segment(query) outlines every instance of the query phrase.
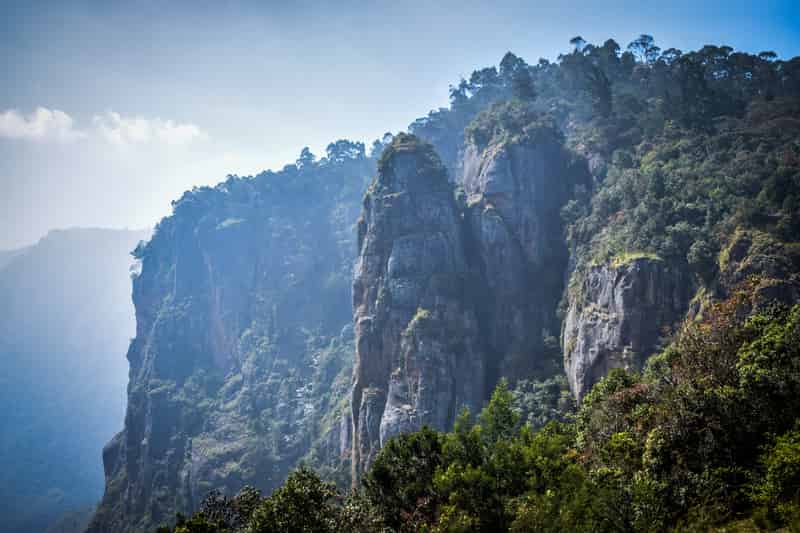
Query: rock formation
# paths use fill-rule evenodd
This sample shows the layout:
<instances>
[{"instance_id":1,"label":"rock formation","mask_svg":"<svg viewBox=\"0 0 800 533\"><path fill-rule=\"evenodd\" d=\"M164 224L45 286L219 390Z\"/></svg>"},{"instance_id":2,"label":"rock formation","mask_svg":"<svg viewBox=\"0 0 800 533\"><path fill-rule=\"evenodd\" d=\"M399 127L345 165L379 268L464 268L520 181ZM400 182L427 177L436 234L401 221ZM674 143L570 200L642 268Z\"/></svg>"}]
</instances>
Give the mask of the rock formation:
<instances>
[{"instance_id":1,"label":"rock formation","mask_svg":"<svg viewBox=\"0 0 800 533\"><path fill-rule=\"evenodd\" d=\"M90 528L93 532L150 530L173 519L176 512L191 513L212 488L231 495L247 483L267 492L282 482L291 467L304 457L320 467L346 468L335 442L342 440L349 453L349 443L340 423L352 371L352 335L346 332L351 319L349 300L355 239L353 229L361 191L374 166L363 154L363 148L352 157L288 167L279 173L267 173L251 178L232 178L215 188L201 188L185 194L174 206L174 213L159 224L151 241L134 252L143 264L132 285L138 330L128 352L130 379L125 427L103 450L107 490Z\"/></svg>"},{"instance_id":2,"label":"rock formation","mask_svg":"<svg viewBox=\"0 0 800 533\"><path fill-rule=\"evenodd\" d=\"M555 136L533 142L527 139L491 143L484 149L474 143L467 146L464 159L463 187L466 193L468 229L473 247L473 259L484 285L481 310L494 376L531 374L543 362L536 356L542 352L542 339L559 328L554 311L561 294L563 273L567 263L567 253L563 243L559 210L569 197L570 187L569 173L560 140Z\"/></svg>"},{"instance_id":3,"label":"rock formation","mask_svg":"<svg viewBox=\"0 0 800 533\"><path fill-rule=\"evenodd\" d=\"M353 431L353 467L356 475L369 464L382 443L391 436L427 425L441 429L448 427L461 405L476 408L485 396L484 362L477 336L478 332L471 291L471 273L466 262L461 220L445 170L431 147L410 136L400 135L383 155L376 178L364 200L364 212L359 224L359 258L356 266L353 292L356 357L352 403Z\"/></svg>"},{"instance_id":4,"label":"rock formation","mask_svg":"<svg viewBox=\"0 0 800 533\"><path fill-rule=\"evenodd\" d=\"M669 266L657 257L634 256L603 265L589 267L578 288L570 293L568 311L564 322L562 340L565 368L571 390L579 401L590 388L612 368L639 369L647 356L654 352L663 333L662 328L672 325L683 317L689 301L691 283L685 273Z\"/></svg>"},{"instance_id":5,"label":"rock formation","mask_svg":"<svg viewBox=\"0 0 800 533\"><path fill-rule=\"evenodd\" d=\"M567 260L558 212L570 193L569 167L558 136L505 138L483 147L468 145L464 158L463 188L466 195L464 203L454 202L454 189L432 147L411 136L402 135L385 152L375 181L366 196L359 231L359 254L353 290L356 357L352 411L354 430L353 464L354 480L369 464L388 437L426 425L448 430L461 408L479 409L500 376L528 376L545 366L543 338L558 327L555 313Z\"/></svg>"},{"instance_id":6,"label":"rock formation","mask_svg":"<svg viewBox=\"0 0 800 533\"><path fill-rule=\"evenodd\" d=\"M640 84L641 69L615 52L594 57L605 45L531 67L509 52L497 68L482 69L450 89L451 104L410 125L411 135L387 136L373 144L373 154L384 151L377 167L358 144L338 140L320 162L305 149L296 165L248 179L232 178L217 187L196 189L182 198L148 245L137 250L143 268L133 284L139 330L130 347L131 376L125 429L105 448L106 492L91 531L146 529L193 509L211 488L230 494L247 482L266 490L276 487L300 459L308 459L328 479L357 482L387 439L425 425L448 430L462 406L478 411L499 379L506 376L530 404L549 403L552 412L565 394L563 368L577 400L613 367L637 369L662 345L663 333L686 317L701 316L705 305L755 275L763 275L758 292L790 302L798 299L798 196L789 193L796 165L796 105L758 97L734 115L698 131L675 110L680 100L652 109L652 84ZM585 66L598 84L576 74ZM375 179L360 204L367 177Z\"/></svg>"}]
</instances>

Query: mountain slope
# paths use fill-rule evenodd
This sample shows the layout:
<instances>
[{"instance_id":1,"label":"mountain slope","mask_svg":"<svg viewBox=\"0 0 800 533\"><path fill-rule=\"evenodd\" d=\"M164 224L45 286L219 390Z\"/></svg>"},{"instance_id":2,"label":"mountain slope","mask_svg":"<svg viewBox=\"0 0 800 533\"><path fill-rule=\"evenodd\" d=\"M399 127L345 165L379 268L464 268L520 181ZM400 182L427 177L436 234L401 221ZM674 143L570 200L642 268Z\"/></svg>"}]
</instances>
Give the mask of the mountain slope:
<instances>
[{"instance_id":1,"label":"mountain slope","mask_svg":"<svg viewBox=\"0 0 800 533\"><path fill-rule=\"evenodd\" d=\"M89 531L144 531L172 520L176 512L191 512L212 488L234 493L246 483L267 491L279 485L301 457L341 470L340 457L348 450L349 425L340 422L352 367L349 291L355 242L354 228L361 192L375 165L365 154L363 145L341 141L330 146L326 157L317 162L306 150L296 165L246 178L232 177L215 188L200 188L187 193L174 204L174 213L160 222L150 242L135 251L143 266L134 280L133 296L138 328L128 353L131 369L125 428L102 452L107 481L104 498Z\"/></svg>"},{"instance_id":2,"label":"mountain slope","mask_svg":"<svg viewBox=\"0 0 800 533\"><path fill-rule=\"evenodd\" d=\"M608 373L637 372L669 342L682 321L700 319L752 275L754 310L778 299L789 305L799 299L800 147L797 143L800 59L781 61L713 46L686 53L659 49L644 35L623 52L612 39L597 47L581 41L554 64L544 60L533 66L510 53L451 88L451 106L429 113L387 145L376 145L377 163L346 143L320 163L306 157L282 170L186 193L140 255L144 266L134 288L138 329L129 353L132 369L126 429L105 449L106 493L91 530L138 530L171 520L173 512L197 509L207 489L219 488L230 497L247 482L271 491L303 457L342 485L364 477L391 437L428 425L449 431L462 407L480 410L501 378L508 378L517 402L536 427L565 416L569 394L580 403ZM348 288L353 260L352 329ZM358 236L349 231L361 208Z\"/></svg>"}]
</instances>

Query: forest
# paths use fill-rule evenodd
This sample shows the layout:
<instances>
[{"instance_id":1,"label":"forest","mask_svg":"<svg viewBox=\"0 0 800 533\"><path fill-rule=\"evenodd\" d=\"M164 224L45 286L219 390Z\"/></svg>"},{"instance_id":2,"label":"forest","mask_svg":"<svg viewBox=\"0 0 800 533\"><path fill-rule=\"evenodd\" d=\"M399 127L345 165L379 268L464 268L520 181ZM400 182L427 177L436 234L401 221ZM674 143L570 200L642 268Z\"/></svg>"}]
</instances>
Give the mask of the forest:
<instances>
[{"instance_id":1,"label":"forest","mask_svg":"<svg viewBox=\"0 0 800 533\"><path fill-rule=\"evenodd\" d=\"M414 141L432 147L455 183L454 200L466 214L470 201L457 179L463 172L464 145L485 153L506 145L557 143L566 151L563 179L570 193L557 213L564 251L569 257L569 274L554 313L563 325L569 313L591 308L591 284L583 280L605 268L619 271L641 260L683 273L680 284L690 293L682 312L663 323L652 353L634 354L631 365L616 365L574 398L560 365L578 348L557 339L558 331L542 336L539 365L526 375L502 375L484 407L461 410L452 428L423 428L389 438L360 479L347 479L306 457L270 495L247 485L234 496L212 491L194 512L158 529L160 533L347 531L441 532L552 531L739 531L800 529L800 255L800 57L782 61L771 51L751 54L712 44L695 51L662 50L648 34L622 47L612 39L598 46L576 36L557 61L531 64L508 52L497 66L481 69L450 87L450 105L410 124L409 133L377 140L373 152L380 175L397 152ZM296 165L317 164L306 152ZM361 153L341 156L342 161L366 157Z\"/></svg>"}]
</instances>

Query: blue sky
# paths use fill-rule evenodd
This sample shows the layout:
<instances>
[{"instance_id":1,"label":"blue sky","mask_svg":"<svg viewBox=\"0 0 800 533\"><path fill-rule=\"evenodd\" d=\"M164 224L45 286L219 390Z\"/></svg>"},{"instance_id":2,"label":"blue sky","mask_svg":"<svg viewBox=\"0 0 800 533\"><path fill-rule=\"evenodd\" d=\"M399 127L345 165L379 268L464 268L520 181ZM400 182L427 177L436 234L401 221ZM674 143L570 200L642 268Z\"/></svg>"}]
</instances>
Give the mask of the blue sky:
<instances>
[{"instance_id":1,"label":"blue sky","mask_svg":"<svg viewBox=\"0 0 800 533\"><path fill-rule=\"evenodd\" d=\"M800 3L787 1L737 2L598 2L476 1L270 2L211 1L49 2L3 0L0 4L0 65L5 79L0 91L0 249L33 242L50 228L76 226L149 227L169 211L169 201L191 186L217 183L228 173L247 174L291 162L306 144L319 154L329 141L344 137L368 142L385 132L402 130L415 118L447 103L447 87L474 69L495 63L509 49L533 63L540 57L552 58L569 49L568 40L576 34L598 44L610 37L624 45L641 33L651 33L662 48L695 49L712 42L751 52L773 50L783 58L800 55Z\"/></svg>"}]
</instances>

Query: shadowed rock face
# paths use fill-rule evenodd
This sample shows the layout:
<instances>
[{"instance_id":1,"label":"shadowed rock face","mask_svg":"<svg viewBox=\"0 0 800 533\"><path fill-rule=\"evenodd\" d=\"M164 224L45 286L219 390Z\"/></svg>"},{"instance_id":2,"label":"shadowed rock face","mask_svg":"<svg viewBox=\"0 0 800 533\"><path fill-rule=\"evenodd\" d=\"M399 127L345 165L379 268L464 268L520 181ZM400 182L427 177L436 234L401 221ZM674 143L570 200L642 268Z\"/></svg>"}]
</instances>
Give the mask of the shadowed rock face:
<instances>
[{"instance_id":1,"label":"shadowed rock face","mask_svg":"<svg viewBox=\"0 0 800 533\"><path fill-rule=\"evenodd\" d=\"M104 449L106 493L89 530L97 532L150 530L173 519L176 512L191 513L212 488L232 495L247 483L267 492L278 486L300 458L307 457L318 466L341 467L343 449L349 458L349 423L341 430L352 371L352 345L350 298L355 235L352 229L366 177L373 173L373 162L363 157L315 164L249 178L232 178L217 187L196 189L176 202L173 215L161 221L150 243L136 251L143 268L132 284L138 331L129 348L130 378L125 428Z\"/></svg>"},{"instance_id":2,"label":"shadowed rock face","mask_svg":"<svg viewBox=\"0 0 800 533\"><path fill-rule=\"evenodd\" d=\"M483 150L471 144L465 151L463 187L467 195L467 220L473 246L473 260L483 282L482 315L489 349L493 356L492 366L495 374L510 376L528 374L536 370L542 348L543 334L558 329L555 309L561 293L563 275L567 265L567 252L564 248L559 210L569 197L570 189L561 143L546 141L537 143L513 142L491 145Z\"/></svg>"},{"instance_id":3,"label":"shadowed rock face","mask_svg":"<svg viewBox=\"0 0 800 533\"><path fill-rule=\"evenodd\" d=\"M497 211L527 263L534 267L541 267L557 254L563 255L563 239L560 233L559 210L568 197L568 182L563 178L566 171L561 144L554 142L546 141L537 143L513 142L492 145L482 150L474 145L468 146L465 152L463 187L468 196L468 203L472 205L479 203Z\"/></svg>"},{"instance_id":4,"label":"shadowed rock face","mask_svg":"<svg viewBox=\"0 0 800 533\"><path fill-rule=\"evenodd\" d=\"M431 147L410 136L400 136L388 150L365 200L359 231L359 252L353 289L356 359L352 404L354 429L353 465L354 479L370 465L380 447L392 436L428 425L438 429L449 429L461 407L479 409L501 375L513 378L529 375L541 365L543 332L558 330L555 309L560 296L567 255L561 235L559 210L569 195L565 158L559 142L508 142L483 149L467 146L463 166L466 203L458 205L442 164Z\"/></svg>"},{"instance_id":5,"label":"shadowed rock face","mask_svg":"<svg viewBox=\"0 0 800 533\"><path fill-rule=\"evenodd\" d=\"M356 476L370 464L380 446L391 436L427 425L441 429L450 426L459 406L477 407L485 396L484 361L477 342L477 323L470 294L470 272L466 263L461 221L444 168L432 148L409 136L400 136L384 156L375 181L365 197L363 215L359 225L359 257L356 265L353 290L356 357L352 403L353 413L353 466Z\"/></svg>"},{"instance_id":6,"label":"shadowed rock face","mask_svg":"<svg viewBox=\"0 0 800 533\"><path fill-rule=\"evenodd\" d=\"M569 309L564 323L562 339L565 369L572 392L579 401L593 385L613 368L639 369L646 358L657 348L663 327L668 327L681 319L686 312L691 291L691 283L685 272L671 267L661 259L641 257L623 263L591 267L585 275L578 291L570 296Z\"/></svg>"}]
</instances>

